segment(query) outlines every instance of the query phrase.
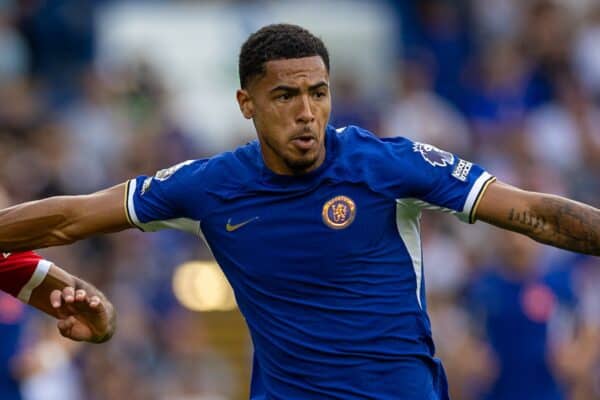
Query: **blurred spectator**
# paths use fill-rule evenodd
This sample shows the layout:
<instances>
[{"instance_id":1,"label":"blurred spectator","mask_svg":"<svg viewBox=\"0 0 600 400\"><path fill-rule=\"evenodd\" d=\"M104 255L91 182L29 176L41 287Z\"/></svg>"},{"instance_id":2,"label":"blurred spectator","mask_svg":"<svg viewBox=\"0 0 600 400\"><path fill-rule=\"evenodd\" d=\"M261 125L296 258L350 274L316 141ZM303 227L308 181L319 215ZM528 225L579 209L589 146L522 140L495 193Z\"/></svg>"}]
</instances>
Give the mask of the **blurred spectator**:
<instances>
[{"instance_id":1,"label":"blurred spectator","mask_svg":"<svg viewBox=\"0 0 600 400\"><path fill-rule=\"evenodd\" d=\"M2 2L0 5L0 54L3 54L0 58L0 85L25 74L28 66L28 52L24 40L18 33L11 22L12 7L9 2Z\"/></svg>"},{"instance_id":2,"label":"blurred spectator","mask_svg":"<svg viewBox=\"0 0 600 400\"><path fill-rule=\"evenodd\" d=\"M433 296L428 309L434 329L434 340L436 344L436 351L438 355L444 362L445 369L450 383L449 392L451 399L470 400L482 399L482 395L490 386L497 375L497 369L494 356L489 344L484 339L477 336L469 327L470 317L463 307L459 306L455 293L451 293L450 297L445 296L439 297Z\"/></svg>"},{"instance_id":3,"label":"blurred spectator","mask_svg":"<svg viewBox=\"0 0 600 400\"><path fill-rule=\"evenodd\" d=\"M475 144L477 148L485 151L485 147L507 146L504 148L510 152L518 151L518 137L521 133L524 118L527 110L526 97L526 90L528 75L527 67L513 42L500 40L486 45L480 59L479 72L476 76L471 78L473 85L470 91L467 114L473 125Z\"/></svg>"},{"instance_id":4,"label":"blurred spectator","mask_svg":"<svg viewBox=\"0 0 600 400\"><path fill-rule=\"evenodd\" d=\"M570 193L576 193L578 199L584 201L593 197L592 193L596 193L600 189L597 177L592 171L597 171L600 166L600 108L593 103L580 84L566 72L555 81L556 93L556 100L548 103L535 110L529 115L528 119L524 144L535 163L541 167L558 172L570 185Z\"/></svg>"},{"instance_id":5,"label":"blurred spectator","mask_svg":"<svg viewBox=\"0 0 600 400\"><path fill-rule=\"evenodd\" d=\"M471 2L472 11L474 23L477 34L475 37L482 47L487 43L493 42L503 38L510 41L515 38L522 23L523 15L519 0L480 0Z\"/></svg>"},{"instance_id":6,"label":"blurred spectator","mask_svg":"<svg viewBox=\"0 0 600 400\"><path fill-rule=\"evenodd\" d=\"M568 398L572 400L584 400L600 398L600 345L600 295L597 288L600 283L600 263L595 259L587 257L572 257L567 260L573 270L571 281L578 295L579 300L576 314L567 316L560 331L561 337L555 341L559 343L555 352L555 359L557 370L568 387Z\"/></svg>"},{"instance_id":7,"label":"blurred spectator","mask_svg":"<svg viewBox=\"0 0 600 400\"><path fill-rule=\"evenodd\" d=\"M573 49L573 53L574 63L579 76L581 77L583 83L593 94L596 101L600 101L600 5L595 4L585 19L583 26L577 32Z\"/></svg>"},{"instance_id":8,"label":"blurred spectator","mask_svg":"<svg viewBox=\"0 0 600 400\"><path fill-rule=\"evenodd\" d=\"M528 87L528 103L531 108L553 99L554 81L572 63L570 59L570 49L573 35L572 16L565 7L555 0L536 0L531 2L523 3L523 11L525 16L522 29L523 31L519 37L521 46L532 66L532 75Z\"/></svg>"},{"instance_id":9,"label":"blurred spectator","mask_svg":"<svg viewBox=\"0 0 600 400\"><path fill-rule=\"evenodd\" d=\"M553 318L558 318L562 307L573 309L576 300L569 280L554 280L551 272L547 274L538 263L540 246L531 240L525 239L513 233L498 233L497 246L497 260L495 265L482 267L482 275L473 281L469 290L468 300L474 317L480 323L484 337L490 342L498 367L498 376L484 398L490 400L509 399L513 400L537 398L550 400L566 399L565 394L554 371L553 357L558 345L549 339L553 336L551 331Z\"/></svg>"},{"instance_id":10,"label":"blurred spectator","mask_svg":"<svg viewBox=\"0 0 600 400\"><path fill-rule=\"evenodd\" d=\"M341 75L333 79L332 95L334 99L331 103L334 105L331 114L330 123L336 126L357 125L376 133L379 129L379 116L374 105L360 97L355 77Z\"/></svg>"},{"instance_id":11,"label":"blurred spectator","mask_svg":"<svg viewBox=\"0 0 600 400\"><path fill-rule=\"evenodd\" d=\"M497 369L490 346L470 328L470 316L458 300L470 278L472 268L466 239L461 240L454 217L442 216L437 213L423 214L423 228L422 233L424 262L427 268L425 276L427 284L427 305L432 324L433 335L437 354L444 362L445 369L451 384L449 388L451 399L472 400L479 399L481 395L489 386L497 374Z\"/></svg>"},{"instance_id":12,"label":"blurred spectator","mask_svg":"<svg viewBox=\"0 0 600 400\"><path fill-rule=\"evenodd\" d=\"M120 115L107 85L100 81L99 77L90 71L82 81L82 95L77 102L73 103L62 112L62 121L66 137L62 141L67 147L65 151L66 158L59 172L65 188L68 193L86 193L111 184L116 174L112 170L124 156L125 144L130 130L125 119ZM81 180L82 175L87 178Z\"/></svg>"},{"instance_id":13,"label":"blurred spectator","mask_svg":"<svg viewBox=\"0 0 600 400\"><path fill-rule=\"evenodd\" d=\"M24 400L80 400L82 396L80 377L73 358L81 347L80 343L70 341L56 335L54 321L45 318L34 322L28 327L36 331L29 334L33 337L15 363L21 382L21 390Z\"/></svg>"},{"instance_id":14,"label":"blurred spectator","mask_svg":"<svg viewBox=\"0 0 600 400\"><path fill-rule=\"evenodd\" d=\"M471 26L468 22L468 10L466 1L426 0L416 2L417 17L419 22L420 35L415 43L407 43L407 55L412 56L425 52L430 53L433 61L433 84L435 91L456 105L460 107L464 104L464 90L463 73L471 55L472 47L470 31Z\"/></svg>"},{"instance_id":15,"label":"blurred spectator","mask_svg":"<svg viewBox=\"0 0 600 400\"><path fill-rule=\"evenodd\" d=\"M26 314L25 305L16 299L5 293L0 292L0 336L2 339L0 343L0 391L3 400L22 400L19 387L19 377L15 368L22 349L21 343L21 335L23 328L23 324L26 320Z\"/></svg>"},{"instance_id":16,"label":"blurred spectator","mask_svg":"<svg viewBox=\"0 0 600 400\"><path fill-rule=\"evenodd\" d=\"M42 78L48 86L44 94L52 104L60 105L73 99L76 94L77 80L87 69L92 64L95 47L95 25L93 20L96 0L34 0L18 2L18 27L28 47L30 56L30 72L33 78Z\"/></svg>"},{"instance_id":17,"label":"blurred spectator","mask_svg":"<svg viewBox=\"0 0 600 400\"><path fill-rule=\"evenodd\" d=\"M443 149L465 155L470 149L470 135L466 121L457 109L448 101L434 92L432 86L432 73L426 62L409 61L403 63L399 70L400 87L397 92L397 97L391 101L389 107L384 110L380 135L384 137L404 136L417 141L433 144Z\"/></svg>"}]
</instances>

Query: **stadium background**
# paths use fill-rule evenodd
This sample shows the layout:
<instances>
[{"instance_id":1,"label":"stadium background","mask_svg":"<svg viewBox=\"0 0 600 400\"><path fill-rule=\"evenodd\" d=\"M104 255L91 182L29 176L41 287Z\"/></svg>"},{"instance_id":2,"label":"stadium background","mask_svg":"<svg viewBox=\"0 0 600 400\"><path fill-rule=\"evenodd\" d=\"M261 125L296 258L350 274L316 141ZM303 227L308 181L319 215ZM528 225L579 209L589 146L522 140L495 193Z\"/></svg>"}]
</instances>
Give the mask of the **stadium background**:
<instances>
[{"instance_id":1,"label":"stadium background","mask_svg":"<svg viewBox=\"0 0 600 400\"><path fill-rule=\"evenodd\" d=\"M562 194L600 207L600 5L596 0L330 1L214 1L0 0L0 206L53 195L86 193L193 158L205 157L252 139L252 126L241 118L234 102L238 48L247 35L268 22L300 23L324 38L332 53L333 124L359 124L383 135L402 135L450 150L483 165L502 180L530 189ZM50 259L93 282L110 296L118 311L118 332L110 343L98 346L73 344L59 337L52 321L0 295L0 398L10 400L10 378L18 382L25 400L181 399L212 400L247 398L252 345L232 297L201 241L177 232L147 234L131 231L42 252ZM480 224L465 226L450 216L424 215L423 235L429 307L439 355L446 365L454 399L559 399L541 391L559 385L566 399L600 399L600 261L541 246Z\"/></svg>"}]
</instances>

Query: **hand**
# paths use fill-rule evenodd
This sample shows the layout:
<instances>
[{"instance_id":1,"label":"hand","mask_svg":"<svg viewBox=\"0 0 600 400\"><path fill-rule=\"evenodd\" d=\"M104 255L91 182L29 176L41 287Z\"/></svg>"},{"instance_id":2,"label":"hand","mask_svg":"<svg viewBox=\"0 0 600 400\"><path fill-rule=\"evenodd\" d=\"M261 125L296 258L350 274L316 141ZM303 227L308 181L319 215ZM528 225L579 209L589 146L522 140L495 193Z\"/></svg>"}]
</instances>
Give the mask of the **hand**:
<instances>
[{"instance_id":1,"label":"hand","mask_svg":"<svg viewBox=\"0 0 600 400\"><path fill-rule=\"evenodd\" d=\"M105 299L103 299L96 295L89 296L87 292L83 289L76 290L72 287L68 286L62 290L53 290L50 295L50 301L51 305L56 311L58 315L57 327L61 334L63 336L76 341L85 341L95 343L99 343L109 340L114 332L114 312L111 304Z\"/></svg>"}]
</instances>

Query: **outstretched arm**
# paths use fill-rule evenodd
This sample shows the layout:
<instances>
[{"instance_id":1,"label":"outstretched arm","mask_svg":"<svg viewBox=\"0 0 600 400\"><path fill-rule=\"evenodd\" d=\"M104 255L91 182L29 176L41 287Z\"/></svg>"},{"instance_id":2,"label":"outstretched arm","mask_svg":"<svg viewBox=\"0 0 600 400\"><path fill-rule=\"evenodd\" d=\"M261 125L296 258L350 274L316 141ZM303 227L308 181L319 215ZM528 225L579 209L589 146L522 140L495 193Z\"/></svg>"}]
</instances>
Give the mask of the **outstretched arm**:
<instances>
[{"instance_id":1,"label":"outstretched arm","mask_svg":"<svg viewBox=\"0 0 600 400\"><path fill-rule=\"evenodd\" d=\"M20 204L0 211L0 251L5 252L29 250L71 243L89 236L99 233L106 233L120 231L131 227L124 208L126 184L121 184L111 188L88 195L76 196L59 196Z\"/></svg>"},{"instance_id":2,"label":"outstretched arm","mask_svg":"<svg viewBox=\"0 0 600 400\"><path fill-rule=\"evenodd\" d=\"M524 234L539 242L577 252L600 256L600 210L591 206L558 196L526 191L501 182L493 182L483 195L476 211L476 218L502 228Z\"/></svg>"}]
</instances>

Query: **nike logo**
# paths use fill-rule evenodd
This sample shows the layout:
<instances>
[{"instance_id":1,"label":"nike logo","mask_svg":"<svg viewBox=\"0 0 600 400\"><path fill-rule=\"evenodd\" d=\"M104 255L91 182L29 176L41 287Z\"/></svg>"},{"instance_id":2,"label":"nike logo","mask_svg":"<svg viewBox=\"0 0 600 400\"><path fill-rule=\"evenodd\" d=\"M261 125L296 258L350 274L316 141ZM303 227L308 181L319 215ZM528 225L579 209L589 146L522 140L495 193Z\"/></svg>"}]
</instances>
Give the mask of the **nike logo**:
<instances>
[{"instance_id":1,"label":"nike logo","mask_svg":"<svg viewBox=\"0 0 600 400\"><path fill-rule=\"evenodd\" d=\"M255 217L237 224L232 225L231 222L231 217L227 222L226 227L226 231L228 232L232 232L237 230L246 225L254 221L260 219L258 218L260 217L256 216Z\"/></svg>"},{"instance_id":2,"label":"nike logo","mask_svg":"<svg viewBox=\"0 0 600 400\"><path fill-rule=\"evenodd\" d=\"M4 259L5 257L5 259L9 257L11 254L12 253L4 253L3 251L2 255Z\"/></svg>"}]
</instances>

